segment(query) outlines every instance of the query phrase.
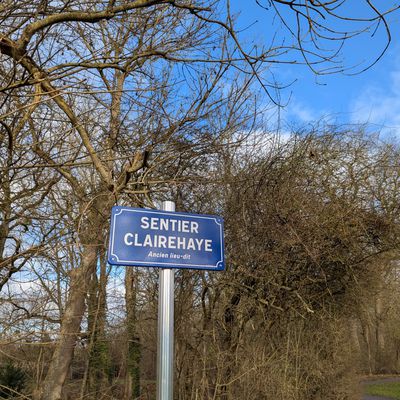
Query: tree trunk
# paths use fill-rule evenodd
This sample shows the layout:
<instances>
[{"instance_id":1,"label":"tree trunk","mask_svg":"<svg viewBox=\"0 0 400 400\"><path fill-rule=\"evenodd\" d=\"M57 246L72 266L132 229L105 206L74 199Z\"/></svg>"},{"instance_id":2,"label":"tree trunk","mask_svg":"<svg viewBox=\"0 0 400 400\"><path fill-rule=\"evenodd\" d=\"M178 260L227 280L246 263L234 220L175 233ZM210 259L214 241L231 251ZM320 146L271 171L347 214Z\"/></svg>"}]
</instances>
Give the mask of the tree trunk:
<instances>
[{"instance_id":1,"label":"tree trunk","mask_svg":"<svg viewBox=\"0 0 400 400\"><path fill-rule=\"evenodd\" d=\"M89 301L88 302L88 326L90 334L90 340L88 366L88 392L91 394L90 397L97 399L101 390L106 388L108 382L109 360L108 347L105 332L106 308L106 289L107 279L105 253L99 254L100 266L100 278L98 279L96 270L93 271Z\"/></svg>"},{"instance_id":2,"label":"tree trunk","mask_svg":"<svg viewBox=\"0 0 400 400\"><path fill-rule=\"evenodd\" d=\"M134 269L130 267L126 269L125 282L126 293L127 331L127 356L126 365L125 388L124 398L127 400L137 399L140 395L140 362L141 356L140 339L137 333L136 325L137 321L136 302L138 286L138 276L135 274Z\"/></svg>"},{"instance_id":3,"label":"tree trunk","mask_svg":"<svg viewBox=\"0 0 400 400\"><path fill-rule=\"evenodd\" d=\"M359 357L362 351L362 347L360 343L359 332L359 327L356 319L350 319L349 321L350 333L353 346Z\"/></svg>"},{"instance_id":4,"label":"tree trunk","mask_svg":"<svg viewBox=\"0 0 400 400\"><path fill-rule=\"evenodd\" d=\"M83 251L81 266L71 271L71 284L69 292L69 296L63 317L61 327L60 338L52 357L47 376L43 384L42 391L40 395L40 400L60 400L63 386L67 376L72 360L75 346L80 330L81 323L85 309L85 299L91 274L96 265L97 251L95 246L85 245Z\"/></svg>"},{"instance_id":5,"label":"tree trunk","mask_svg":"<svg viewBox=\"0 0 400 400\"><path fill-rule=\"evenodd\" d=\"M384 353L385 345L383 317L383 305L382 298L379 292L375 301L375 327L376 355L375 353L376 371L374 372L382 372L381 370L384 365Z\"/></svg>"}]
</instances>

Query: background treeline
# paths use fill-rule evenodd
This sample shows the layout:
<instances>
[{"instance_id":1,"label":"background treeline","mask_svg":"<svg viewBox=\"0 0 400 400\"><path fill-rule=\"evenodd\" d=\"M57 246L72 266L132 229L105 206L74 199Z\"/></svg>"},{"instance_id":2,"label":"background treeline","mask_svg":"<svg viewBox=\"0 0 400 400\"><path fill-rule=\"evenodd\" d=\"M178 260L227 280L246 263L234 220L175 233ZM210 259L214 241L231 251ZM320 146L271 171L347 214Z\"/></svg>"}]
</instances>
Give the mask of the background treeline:
<instances>
[{"instance_id":1,"label":"background treeline","mask_svg":"<svg viewBox=\"0 0 400 400\"><path fill-rule=\"evenodd\" d=\"M299 133L277 143L266 140L268 134L248 138L206 162L200 170L208 182L197 189L197 184L179 185L173 195L181 210L224 215L226 230L227 271L220 273L176 271L176 399L345 399L357 394L358 375L372 373L398 373L400 369L400 320L397 297L399 293L398 266L400 153L397 146L380 142L377 137L352 130L334 132L329 128L328 132ZM64 393L71 398L154 398L156 373L157 271L143 269L112 267L105 264L105 246L99 248L85 301L87 306L77 338L75 353L67 375ZM60 323L72 289L71 276L74 266L68 257L80 258L73 245L61 240L53 249L31 257L24 271L14 277L3 290L2 325L2 385L10 385L26 394L40 392L56 349Z\"/></svg>"},{"instance_id":2,"label":"background treeline","mask_svg":"<svg viewBox=\"0 0 400 400\"><path fill-rule=\"evenodd\" d=\"M287 62L307 64L314 73L343 71L339 49L359 33L383 29L390 41L386 17L391 9L379 10L368 1L361 15L347 16L348 1L271 1L259 9L267 25L276 32L258 46L243 40L225 1L101 0L2 1L0 9L0 397L42 400L77 399L154 399L156 370L157 270L109 267L106 262L110 210L114 204L154 208L163 200L175 200L178 210L223 215L226 229L226 272L177 271L176 276L175 398L183 400L283 399L306 400L352 398L359 373L399 372L398 266L400 157L398 144L356 127L319 126L298 132L272 129L271 118L281 96L272 67ZM343 37L345 27L354 34Z\"/></svg>"}]
</instances>

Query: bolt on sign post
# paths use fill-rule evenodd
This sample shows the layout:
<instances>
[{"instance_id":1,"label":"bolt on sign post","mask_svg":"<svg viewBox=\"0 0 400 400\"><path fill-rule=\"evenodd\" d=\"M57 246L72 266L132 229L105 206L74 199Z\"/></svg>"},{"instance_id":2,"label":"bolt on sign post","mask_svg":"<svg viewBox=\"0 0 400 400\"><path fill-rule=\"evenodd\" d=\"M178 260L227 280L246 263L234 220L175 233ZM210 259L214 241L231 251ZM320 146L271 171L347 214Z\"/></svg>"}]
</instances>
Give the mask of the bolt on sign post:
<instances>
[{"instance_id":1,"label":"bolt on sign post","mask_svg":"<svg viewBox=\"0 0 400 400\"><path fill-rule=\"evenodd\" d=\"M224 253L223 220L220 216L175 212L175 204L170 201L164 201L161 210L153 210L116 206L112 209L108 258L108 262L113 265L148 267L159 267L158 337L157 390L157 400L173 400L173 365L174 277L174 269L200 269L212 271L220 271L224 269Z\"/></svg>"}]
</instances>

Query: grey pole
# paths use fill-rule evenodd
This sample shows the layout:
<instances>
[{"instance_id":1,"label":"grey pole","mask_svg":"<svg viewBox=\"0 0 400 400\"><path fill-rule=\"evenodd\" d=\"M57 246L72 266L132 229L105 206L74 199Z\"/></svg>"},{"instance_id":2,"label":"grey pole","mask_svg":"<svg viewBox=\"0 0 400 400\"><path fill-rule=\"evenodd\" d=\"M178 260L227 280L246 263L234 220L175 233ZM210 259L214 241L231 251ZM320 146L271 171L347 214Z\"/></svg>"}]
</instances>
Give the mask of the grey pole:
<instances>
[{"instance_id":1,"label":"grey pole","mask_svg":"<svg viewBox=\"0 0 400 400\"><path fill-rule=\"evenodd\" d=\"M157 400L173 400L173 373L174 351L173 341L174 339L174 269L168 269L160 268L159 273L159 289L158 312L158 354L157 371ZM175 203L171 201L164 201L162 205L162 210L167 211L175 211Z\"/></svg>"}]
</instances>

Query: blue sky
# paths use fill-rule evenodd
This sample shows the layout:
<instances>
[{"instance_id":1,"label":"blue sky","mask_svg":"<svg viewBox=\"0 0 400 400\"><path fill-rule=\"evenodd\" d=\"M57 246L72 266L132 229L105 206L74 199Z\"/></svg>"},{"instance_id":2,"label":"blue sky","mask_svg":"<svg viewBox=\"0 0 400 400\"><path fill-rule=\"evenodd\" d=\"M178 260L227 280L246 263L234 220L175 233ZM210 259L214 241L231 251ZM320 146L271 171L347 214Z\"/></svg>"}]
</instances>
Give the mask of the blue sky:
<instances>
[{"instance_id":1,"label":"blue sky","mask_svg":"<svg viewBox=\"0 0 400 400\"><path fill-rule=\"evenodd\" d=\"M282 92L283 101L289 100L288 104L284 109L281 114L286 122L294 122L303 125L323 118L331 122L346 123L369 123L372 129L381 129L386 133L391 133L400 136L400 43L398 39L400 32L400 12L396 11L388 17L392 33L392 41L388 50L379 62L369 70L360 74L352 76L341 73L325 76L317 76L307 67L296 65L275 65L274 72L277 78L285 84L295 79L295 83ZM275 28L271 30L271 20L272 10L266 11L257 6L254 0L241 1L237 0L231 0L233 12L240 12L237 22L239 28L244 29L241 33L241 39L250 42L255 41L267 43ZM381 49L385 46L384 28L382 24L376 33L367 32L355 39L347 42L344 47L341 55L347 66L361 63L360 69L374 59ZM346 0L347 8L342 10L344 15L367 15L366 1L360 0ZM385 2L387 7L399 5L397 1L390 0ZM339 26L340 22L332 22L331 26ZM361 25L352 24L354 28Z\"/></svg>"}]
</instances>

